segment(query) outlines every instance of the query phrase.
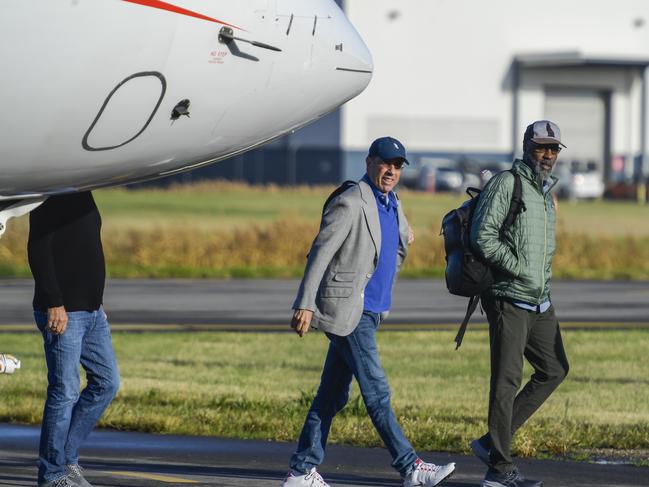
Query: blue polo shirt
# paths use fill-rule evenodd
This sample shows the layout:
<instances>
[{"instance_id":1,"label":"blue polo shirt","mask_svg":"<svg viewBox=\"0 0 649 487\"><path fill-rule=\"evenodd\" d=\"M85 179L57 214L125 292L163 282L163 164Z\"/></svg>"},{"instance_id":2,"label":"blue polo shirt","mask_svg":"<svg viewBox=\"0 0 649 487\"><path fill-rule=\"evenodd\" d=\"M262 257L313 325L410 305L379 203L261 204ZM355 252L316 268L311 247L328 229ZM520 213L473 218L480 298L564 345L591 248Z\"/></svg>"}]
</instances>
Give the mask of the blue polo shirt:
<instances>
[{"instance_id":1,"label":"blue polo shirt","mask_svg":"<svg viewBox=\"0 0 649 487\"><path fill-rule=\"evenodd\" d=\"M369 184L376 198L381 229L381 246L377 266L364 291L364 310L379 313L390 310L391 304L392 288L397 266L397 256L399 244L399 226L397 208L399 203L392 191L386 195L376 188L366 174L363 180Z\"/></svg>"}]
</instances>

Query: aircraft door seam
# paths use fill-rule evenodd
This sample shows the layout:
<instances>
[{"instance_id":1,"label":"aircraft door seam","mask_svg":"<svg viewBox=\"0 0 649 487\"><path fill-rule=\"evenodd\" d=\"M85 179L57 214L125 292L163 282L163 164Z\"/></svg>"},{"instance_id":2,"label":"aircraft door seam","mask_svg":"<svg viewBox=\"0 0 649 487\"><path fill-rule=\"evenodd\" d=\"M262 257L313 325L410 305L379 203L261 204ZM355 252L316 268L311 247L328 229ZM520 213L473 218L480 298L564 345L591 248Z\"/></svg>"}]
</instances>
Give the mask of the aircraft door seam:
<instances>
[{"instance_id":1,"label":"aircraft door seam","mask_svg":"<svg viewBox=\"0 0 649 487\"><path fill-rule=\"evenodd\" d=\"M102 105L98 113L90 126L84 135L82 141L82 147L88 151L100 151L116 149L125 145L131 142L141 135L149 125L158 110L165 95L167 85L165 77L162 73L155 71L147 71L133 74L121 81L109 94ZM147 76L155 76L160 82L162 87L159 99L149 117L143 126L134 136L122 143L117 145L102 147L93 147L88 143L88 139L111 99L116 92L125 84L132 79Z\"/></svg>"}]
</instances>

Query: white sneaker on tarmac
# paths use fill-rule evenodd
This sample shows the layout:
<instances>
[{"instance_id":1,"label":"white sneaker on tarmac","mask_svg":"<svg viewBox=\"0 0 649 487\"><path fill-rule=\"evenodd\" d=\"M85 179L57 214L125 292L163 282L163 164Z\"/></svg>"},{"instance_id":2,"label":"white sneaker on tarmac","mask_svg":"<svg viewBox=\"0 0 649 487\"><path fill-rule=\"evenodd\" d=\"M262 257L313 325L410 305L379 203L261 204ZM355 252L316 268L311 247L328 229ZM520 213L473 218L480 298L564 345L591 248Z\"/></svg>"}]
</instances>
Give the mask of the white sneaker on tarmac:
<instances>
[{"instance_id":1,"label":"white sneaker on tarmac","mask_svg":"<svg viewBox=\"0 0 649 487\"><path fill-rule=\"evenodd\" d=\"M4 373L5 374L13 374L16 370L21 368L21 362L17 358L12 355L2 353L0 356L0 374Z\"/></svg>"},{"instance_id":2,"label":"white sneaker on tarmac","mask_svg":"<svg viewBox=\"0 0 649 487\"><path fill-rule=\"evenodd\" d=\"M403 487L433 487L438 485L451 476L455 469L455 463L451 463L439 466L431 463L424 463L421 459L417 459L413 470L410 475L403 479Z\"/></svg>"},{"instance_id":3,"label":"white sneaker on tarmac","mask_svg":"<svg viewBox=\"0 0 649 487\"><path fill-rule=\"evenodd\" d=\"M283 487L332 487L326 483L318 472L314 466L308 474L298 475L292 471L288 474L282 486Z\"/></svg>"}]
</instances>

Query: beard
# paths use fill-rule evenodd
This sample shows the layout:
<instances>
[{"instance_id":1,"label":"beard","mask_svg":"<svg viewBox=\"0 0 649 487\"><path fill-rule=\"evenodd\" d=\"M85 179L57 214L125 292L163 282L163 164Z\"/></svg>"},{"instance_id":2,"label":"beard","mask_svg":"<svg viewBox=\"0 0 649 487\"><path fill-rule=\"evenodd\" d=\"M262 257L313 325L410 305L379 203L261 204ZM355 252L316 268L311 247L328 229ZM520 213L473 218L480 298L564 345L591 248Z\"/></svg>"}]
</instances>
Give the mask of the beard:
<instances>
[{"instance_id":1,"label":"beard","mask_svg":"<svg viewBox=\"0 0 649 487\"><path fill-rule=\"evenodd\" d=\"M548 169L543 169L539 161L538 160L535 164L536 167L534 169L535 173L537 173L542 179L544 181L548 179L552 173L553 169L553 166Z\"/></svg>"},{"instance_id":2,"label":"beard","mask_svg":"<svg viewBox=\"0 0 649 487\"><path fill-rule=\"evenodd\" d=\"M536 160L532 160L527 154L524 158L524 162L532 169L540 187L548 179L552 173L553 167L546 169L542 168L541 161Z\"/></svg>"}]
</instances>

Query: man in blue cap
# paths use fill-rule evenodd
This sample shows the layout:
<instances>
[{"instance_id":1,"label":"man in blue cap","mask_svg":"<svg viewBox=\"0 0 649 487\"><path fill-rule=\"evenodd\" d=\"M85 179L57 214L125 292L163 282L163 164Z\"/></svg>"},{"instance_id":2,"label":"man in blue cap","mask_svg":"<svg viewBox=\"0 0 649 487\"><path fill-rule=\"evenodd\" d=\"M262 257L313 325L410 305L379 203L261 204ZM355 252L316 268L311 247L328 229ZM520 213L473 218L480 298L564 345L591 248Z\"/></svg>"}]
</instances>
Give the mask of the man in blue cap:
<instances>
[{"instance_id":1,"label":"man in blue cap","mask_svg":"<svg viewBox=\"0 0 649 487\"><path fill-rule=\"evenodd\" d=\"M390 404L390 388L379 357L375 334L381 320L390 309L393 283L413 238L401 205L393 189L399 181L403 165L408 163L404 146L395 138L383 137L372 142L366 160L367 172L361 180L331 199L324 210L320 230L311 247L303 279L293 306L294 312L291 326L301 338L313 326L325 332L330 343L318 391L309 411L295 452L290 461L290 471L282 487L329 487L315 469L324 461L325 448L333 417L347 404L352 378L356 378L370 418L393 459L392 465L401 475L405 487L433 487L449 477L455 468L455 463L441 466L422 462L400 428Z\"/></svg>"}]
</instances>

